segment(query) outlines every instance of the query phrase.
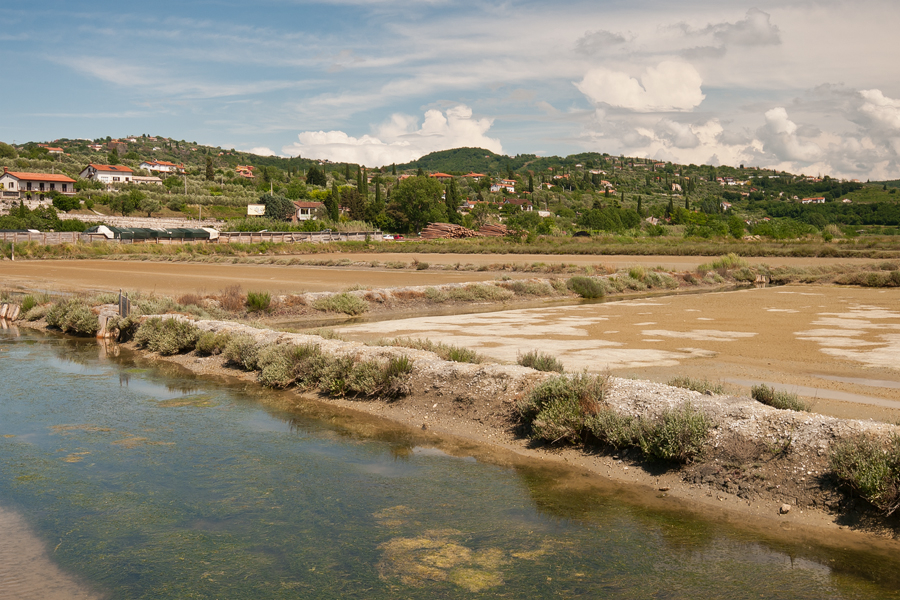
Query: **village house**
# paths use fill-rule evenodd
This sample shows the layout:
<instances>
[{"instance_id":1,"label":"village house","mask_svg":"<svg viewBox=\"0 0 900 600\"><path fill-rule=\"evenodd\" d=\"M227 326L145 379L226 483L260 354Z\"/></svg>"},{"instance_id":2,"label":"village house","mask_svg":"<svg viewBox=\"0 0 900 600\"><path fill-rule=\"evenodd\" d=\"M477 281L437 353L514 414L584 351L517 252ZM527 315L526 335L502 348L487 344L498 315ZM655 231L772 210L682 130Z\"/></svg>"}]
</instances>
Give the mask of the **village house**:
<instances>
[{"instance_id":1,"label":"village house","mask_svg":"<svg viewBox=\"0 0 900 600\"><path fill-rule=\"evenodd\" d=\"M504 190L509 193L515 193L515 183L510 184L501 182L497 182L492 184L490 188L490 192L499 192Z\"/></svg>"},{"instance_id":2,"label":"village house","mask_svg":"<svg viewBox=\"0 0 900 600\"><path fill-rule=\"evenodd\" d=\"M470 178L474 180L472 181L478 182L481 178L485 177L485 174L471 172L463 176L465 178Z\"/></svg>"},{"instance_id":3,"label":"village house","mask_svg":"<svg viewBox=\"0 0 900 600\"><path fill-rule=\"evenodd\" d=\"M151 172L170 173L184 173L185 169L183 164L175 165L177 164L167 161L144 161L139 166L139 168L147 170Z\"/></svg>"},{"instance_id":4,"label":"village house","mask_svg":"<svg viewBox=\"0 0 900 600\"><path fill-rule=\"evenodd\" d=\"M0 179L0 189L2 189L2 196L4 200L18 199L29 196L40 200L46 199L45 194L56 192L71 196L75 194L75 180L65 175L55 174L20 172L9 171L5 166L4 171Z\"/></svg>"},{"instance_id":5,"label":"village house","mask_svg":"<svg viewBox=\"0 0 900 600\"><path fill-rule=\"evenodd\" d=\"M251 165L236 165L235 170L236 174L240 176L248 179L252 179L255 177L253 171L254 167Z\"/></svg>"},{"instance_id":6,"label":"village house","mask_svg":"<svg viewBox=\"0 0 900 600\"><path fill-rule=\"evenodd\" d=\"M528 212L532 211L533 207L532 203L528 200L524 199L508 198L504 198L502 205L508 205L517 206L520 210Z\"/></svg>"},{"instance_id":7,"label":"village house","mask_svg":"<svg viewBox=\"0 0 900 600\"><path fill-rule=\"evenodd\" d=\"M104 147L100 144L91 144L87 147L93 151L98 152L102 150L103 148Z\"/></svg>"},{"instance_id":8,"label":"village house","mask_svg":"<svg viewBox=\"0 0 900 600\"><path fill-rule=\"evenodd\" d=\"M103 183L109 186L132 183L133 175L133 171L128 167L120 165L103 165L89 164L79 175L80 178Z\"/></svg>"},{"instance_id":9,"label":"village house","mask_svg":"<svg viewBox=\"0 0 900 600\"><path fill-rule=\"evenodd\" d=\"M815 197L813 198L805 198L801 200L801 204L824 204L826 200L824 197Z\"/></svg>"},{"instance_id":10,"label":"village house","mask_svg":"<svg viewBox=\"0 0 900 600\"><path fill-rule=\"evenodd\" d=\"M454 177L448 174L438 172L440 173L433 173L428 176L434 178L442 182L446 182L452 179Z\"/></svg>"},{"instance_id":11,"label":"village house","mask_svg":"<svg viewBox=\"0 0 900 600\"><path fill-rule=\"evenodd\" d=\"M317 220L317 211L324 208L324 203L307 201L294 201L293 203L296 208L296 213L294 216L293 221L300 221Z\"/></svg>"}]
</instances>

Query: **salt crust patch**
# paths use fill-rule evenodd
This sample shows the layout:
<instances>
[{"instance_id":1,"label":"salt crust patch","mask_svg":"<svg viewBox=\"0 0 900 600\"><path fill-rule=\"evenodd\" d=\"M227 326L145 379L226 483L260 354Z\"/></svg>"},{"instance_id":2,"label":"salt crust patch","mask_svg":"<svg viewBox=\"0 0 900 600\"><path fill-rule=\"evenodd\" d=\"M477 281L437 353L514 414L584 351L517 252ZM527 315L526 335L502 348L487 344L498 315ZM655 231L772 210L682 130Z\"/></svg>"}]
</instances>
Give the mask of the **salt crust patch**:
<instances>
[{"instance_id":1,"label":"salt crust patch","mask_svg":"<svg viewBox=\"0 0 900 600\"><path fill-rule=\"evenodd\" d=\"M732 341L736 339L753 337L758 334L754 332L740 332L709 330L695 330L683 332L664 330L645 330L641 333L646 336L653 336L689 339L696 341Z\"/></svg>"},{"instance_id":2,"label":"salt crust patch","mask_svg":"<svg viewBox=\"0 0 900 600\"><path fill-rule=\"evenodd\" d=\"M886 319L900 321L900 313L877 306L861 305L852 305L848 313L823 313L811 324L823 327L794 333L799 339L820 344L822 353L833 357L852 360L863 364L868 367L896 369L900 368L900 334L888 333L867 340L859 337L877 331L900 331L900 323L885 323Z\"/></svg>"}]
</instances>

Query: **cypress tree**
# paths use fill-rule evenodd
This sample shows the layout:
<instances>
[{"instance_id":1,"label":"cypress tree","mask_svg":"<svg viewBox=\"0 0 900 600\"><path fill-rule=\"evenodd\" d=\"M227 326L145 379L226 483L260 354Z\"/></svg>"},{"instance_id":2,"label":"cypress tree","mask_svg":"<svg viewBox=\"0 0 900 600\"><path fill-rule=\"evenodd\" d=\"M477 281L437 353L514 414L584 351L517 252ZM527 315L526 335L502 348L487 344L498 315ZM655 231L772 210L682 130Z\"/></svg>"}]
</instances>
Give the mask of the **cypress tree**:
<instances>
[{"instance_id":1,"label":"cypress tree","mask_svg":"<svg viewBox=\"0 0 900 600\"><path fill-rule=\"evenodd\" d=\"M528 191L531 193L535 192L534 191L534 186L533 175L529 173L528 182Z\"/></svg>"},{"instance_id":2,"label":"cypress tree","mask_svg":"<svg viewBox=\"0 0 900 600\"><path fill-rule=\"evenodd\" d=\"M396 175L397 173L396 169L396 165L394 162L392 165L392 175Z\"/></svg>"},{"instance_id":3,"label":"cypress tree","mask_svg":"<svg viewBox=\"0 0 900 600\"><path fill-rule=\"evenodd\" d=\"M686 210L690 210L690 207L689 198L686 192L685 195L685 202L684 207Z\"/></svg>"},{"instance_id":4,"label":"cypress tree","mask_svg":"<svg viewBox=\"0 0 900 600\"><path fill-rule=\"evenodd\" d=\"M643 216L642 209L642 197L638 195L637 200L637 211L640 216Z\"/></svg>"},{"instance_id":5,"label":"cypress tree","mask_svg":"<svg viewBox=\"0 0 900 600\"><path fill-rule=\"evenodd\" d=\"M673 200L671 196L670 196L668 205L666 209L666 213L665 214L667 218L672 216L674 212Z\"/></svg>"}]
</instances>

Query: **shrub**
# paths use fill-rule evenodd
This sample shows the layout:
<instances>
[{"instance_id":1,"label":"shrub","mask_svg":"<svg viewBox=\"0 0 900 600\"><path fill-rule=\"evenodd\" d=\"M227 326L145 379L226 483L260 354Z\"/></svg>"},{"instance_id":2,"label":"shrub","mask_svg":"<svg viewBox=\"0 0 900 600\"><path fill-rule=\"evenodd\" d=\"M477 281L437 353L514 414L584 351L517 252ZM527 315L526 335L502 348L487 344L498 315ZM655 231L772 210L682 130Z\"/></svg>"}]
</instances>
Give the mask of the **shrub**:
<instances>
[{"instance_id":1,"label":"shrub","mask_svg":"<svg viewBox=\"0 0 900 600\"><path fill-rule=\"evenodd\" d=\"M811 408L810 404L800 399L796 394L778 391L772 387L762 384L751 387L751 397L759 402L778 409L808 412Z\"/></svg>"},{"instance_id":2,"label":"shrub","mask_svg":"<svg viewBox=\"0 0 900 600\"><path fill-rule=\"evenodd\" d=\"M449 293L451 299L461 301L474 301L478 300L499 301L507 300L515 295L512 291L498 286L483 284L470 284L463 288L452 288Z\"/></svg>"},{"instance_id":3,"label":"shrub","mask_svg":"<svg viewBox=\"0 0 900 600\"><path fill-rule=\"evenodd\" d=\"M864 435L835 444L830 454L830 466L836 477L843 483L859 493L862 497L889 516L900 507L900 436L893 434L887 443L882 439Z\"/></svg>"},{"instance_id":4,"label":"shrub","mask_svg":"<svg viewBox=\"0 0 900 600\"><path fill-rule=\"evenodd\" d=\"M256 370L258 365L257 361L259 349L254 338L247 334L238 334L231 337L223 351L223 355L228 362L238 365L249 371Z\"/></svg>"},{"instance_id":5,"label":"shrub","mask_svg":"<svg viewBox=\"0 0 900 600\"><path fill-rule=\"evenodd\" d=\"M30 310L25 313L22 318L28 321L35 321L45 317L49 311L51 307L50 305L37 305Z\"/></svg>"},{"instance_id":6,"label":"shrub","mask_svg":"<svg viewBox=\"0 0 900 600\"><path fill-rule=\"evenodd\" d=\"M218 333L209 331L205 331L200 333L195 347L198 354L205 356L222 354L227 346L230 339L229 334L222 332Z\"/></svg>"},{"instance_id":7,"label":"shrub","mask_svg":"<svg viewBox=\"0 0 900 600\"><path fill-rule=\"evenodd\" d=\"M188 322L169 318L165 319L154 317L143 322L138 328L134 336L134 340L138 345L165 356L191 351L195 348L201 331L194 325Z\"/></svg>"},{"instance_id":8,"label":"shrub","mask_svg":"<svg viewBox=\"0 0 900 600\"><path fill-rule=\"evenodd\" d=\"M246 305L249 310L255 312L268 310L271 304L271 295L267 292L251 292L253 291L247 293Z\"/></svg>"},{"instance_id":9,"label":"shrub","mask_svg":"<svg viewBox=\"0 0 900 600\"><path fill-rule=\"evenodd\" d=\"M540 352L536 350L532 350L523 355L519 354L517 357L518 364L527 367L544 372L553 372L564 373L564 366L558 359L551 355Z\"/></svg>"},{"instance_id":10,"label":"shrub","mask_svg":"<svg viewBox=\"0 0 900 600\"><path fill-rule=\"evenodd\" d=\"M601 442L617 449L637 447L640 431L640 420L627 415L621 415L608 408L605 408L589 418L586 424L589 431Z\"/></svg>"},{"instance_id":11,"label":"shrub","mask_svg":"<svg viewBox=\"0 0 900 600\"><path fill-rule=\"evenodd\" d=\"M703 393L708 393L720 395L726 393L725 387L721 384L714 384L705 379L693 379L689 377L683 376L681 377L676 377L668 381L669 386L681 388Z\"/></svg>"},{"instance_id":12,"label":"shrub","mask_svg":"<svg viewBox=\"0 0 900 600\"><path fill-rule=\"evenodd\" d=\"M530 281L525 281L517 280L501 283L502 287L513 292L518 295L545 296L551 296L555 294L554 290L549 284Z\"/></svg>"},{"instance_id":13,"label":"shrub","mask_svg":"<svg viewBox=\"0 0 900 600\"><path fill-rule=\"evenodd\" d=\"M437 288L433 287L428 287L425 291L425 297L432 302L436 302L440 303L448 301L450 299L450 295L446 292Z\"/></svg>"},{"instance_id":14,"label":"shrub","mask_svg":"<svg viewBox=\"0 0 900 600\"><path fill-rule=\"evenodd\" d=\"M722 256L710 263L700 265L697 270L700 272L722 269L729 270L739 268L749 268L749 263L743 258L734 253L730 253L727 255Z\"/></svg>"},{"instance_id":15,"label":"shrub","mask_svg":"<svg viewBox=\"0 0 900 600\"><path fill-rule=\"evenodd\" d=\"M629 268L628 273L631 278L639 281L643 281L647 273L644 267L640 265L636 265Z\"/></svg>"},{"instance_id":16,"label":"shrub","mask_svg":"<svg viewBox=\"0 0 900 600\"><path fill-rule=\"evenodd\" d=\"M604 288L596 279L584 276L576 276L569 279L567 283L567 288L584 298L592 299L597 298L602 298L604 295Z\"/></svg>"},{"instance_id":17,"label":"shrub","mask_svg":"<svg viewBox=\"0 0 900 600\"><path fill-rule=\"evenodd\" d=\"M317 310L328 312L337 312L353 316L365 313L369 310L369 304L365 301L351 294L345 292L318 299L311 305Z\"/></svg>"},{"instance_id":18,"label":"shrub","mask_svg":"<svg viewBox=\"0 0 900 600\"><path fill-rule=\"evenodd\" d=\"M21 310L24 315L38 304L36 299L31 295L27 295L22 299Z\"/></svg>"},{"instance_id":19,"label":"shrub","mask_svg":"<svg viewBox=\"0 0 900 600\"><path fill-rule=\"evenodd\" d=\"M703 413L689 404L685 404L680 407L666 410L653 420L643 422L638 437L638 445L645 456L667 461L688 462L701 453L712 423Z\"/></svg>"},{"instance_id":20,"label":"shrub","mask_svg":"<svg viewBox=\"0 0 900 600\"><path fill-rule=\"evenodd\" d=\"M245 299L240 285L234 285L225 288L219 296L219 300L221 308L230 312L239 312L243 310L245 303Z\"/></svg>"},{"instance_id":21,"label":"shrub","mask_svg":"<svg viewBox=\"0 0 900 600\"><path fill-rule=\"evenodd\" d=\"M181 296L177 300L179 304L183 305L187 305L202 306L202 297L199 295L194 293L190 293Z\"/></svg>"},{"instance_id":22,"label":"shrub","mask_svg":"<svg viewBox=\"0 0 900 600\"><path fill-rule=\"evenodd\" d=\"M747 267L743 267L738 269L737 269L732 273L732 277L737 281L742 282L754 282L756 279L756 273L751 269Z\"/></svg>"},{"instance_id":23,"label":"shrub","mask_svg":"<svg viewBox=\"0 0 900 600\"><path fill-rule=\"evenodd\" d=\"M58 328L64 332L76 335L92 336L97 334L100 328L98 318L84 300L77 298L60 301L48 309L45 315L48 325Z\"/></svg>"},{"instance_id":24,"label":"shrub","mask_svg":"<svg viewBox=\"0 0 900 600\"><path fill-rule=\"evenodd\" d=\"M655 271L649 271L646 275L643 281L650 287L669 289L674 289L678 287L678 282L672 276L667 273L662 273Z\"/></svg>"},{"instance_id":25,"label":"shrub","mask_svg":"<svg viewBox=\"0 0 900 600\"><path fill-rule=\"evenodd\" d=\"M428 262L423 262L415 261L415 266L417 270L427 270L430 266Z\"/></svg>"},{"instance_id":26,"label":"shrub","mask_svg":"<svg viewBox=\"0 0 900 600\"><path fill-rule=\"evenodd\" d=\"M587 421L602 409L607 378L590 375L585 372L572 376L559 376L544 381L530 392L526 398L517 404L518 411L526 426L530 428L532 437L554 443L565 440L573 443L582 439Z\"/></svg>"}]
</instances>

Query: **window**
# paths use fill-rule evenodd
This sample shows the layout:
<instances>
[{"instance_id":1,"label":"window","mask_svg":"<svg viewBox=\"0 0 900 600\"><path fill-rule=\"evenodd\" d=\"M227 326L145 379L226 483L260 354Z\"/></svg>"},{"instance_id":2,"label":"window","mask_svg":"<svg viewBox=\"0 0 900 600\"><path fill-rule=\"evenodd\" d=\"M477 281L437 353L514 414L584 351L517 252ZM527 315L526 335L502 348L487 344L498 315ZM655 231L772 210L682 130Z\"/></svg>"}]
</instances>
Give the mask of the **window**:
<instances>
[{"instance_id":1,"label":"window","mask_svg":"<svg viewBox=\"0 0 900 600\"><path fill-rule=\"evenodd\" d=\"M9 182L9 188L11 189L15 189L15 183L13 182Z\"/></svg>"},{"instance_id":2,"label":"window","mask_svg":"<svg viewBox=\"0 0 900 600\"><path fill-rule=\"evenodd\" d=\"M45 190L45 186L44 182L41 182L40 181L39 186L40 191L44 191Z\"/></svg>"},{"instance_id":3,"label":"window","mask_svg":"<svg viewBox=\"0 0 900 600\"><path fill-rule=\"evenodd\" d=\"M55 183L50 183L50 191L55 190Z\"/></svg>"},{"instance_id":4,"label":"window","mask_svg":"<svg viewBox=\"0 0 900 600\"><path fill-rule=\"evenodd\" d=\"M26 189L29 191L33 190L32 189L32 182L26 182Z\"/></svg>"},{"instance_id":5,"label":"window","mask_svg":"<svg viewBox=\"0 0 900 600\"><path fill-rule=\"evenodd\" d=\"M68 184L64 183L62 185L62 192L67 192L67 185Z\"/></svg>"}]
</instances>

